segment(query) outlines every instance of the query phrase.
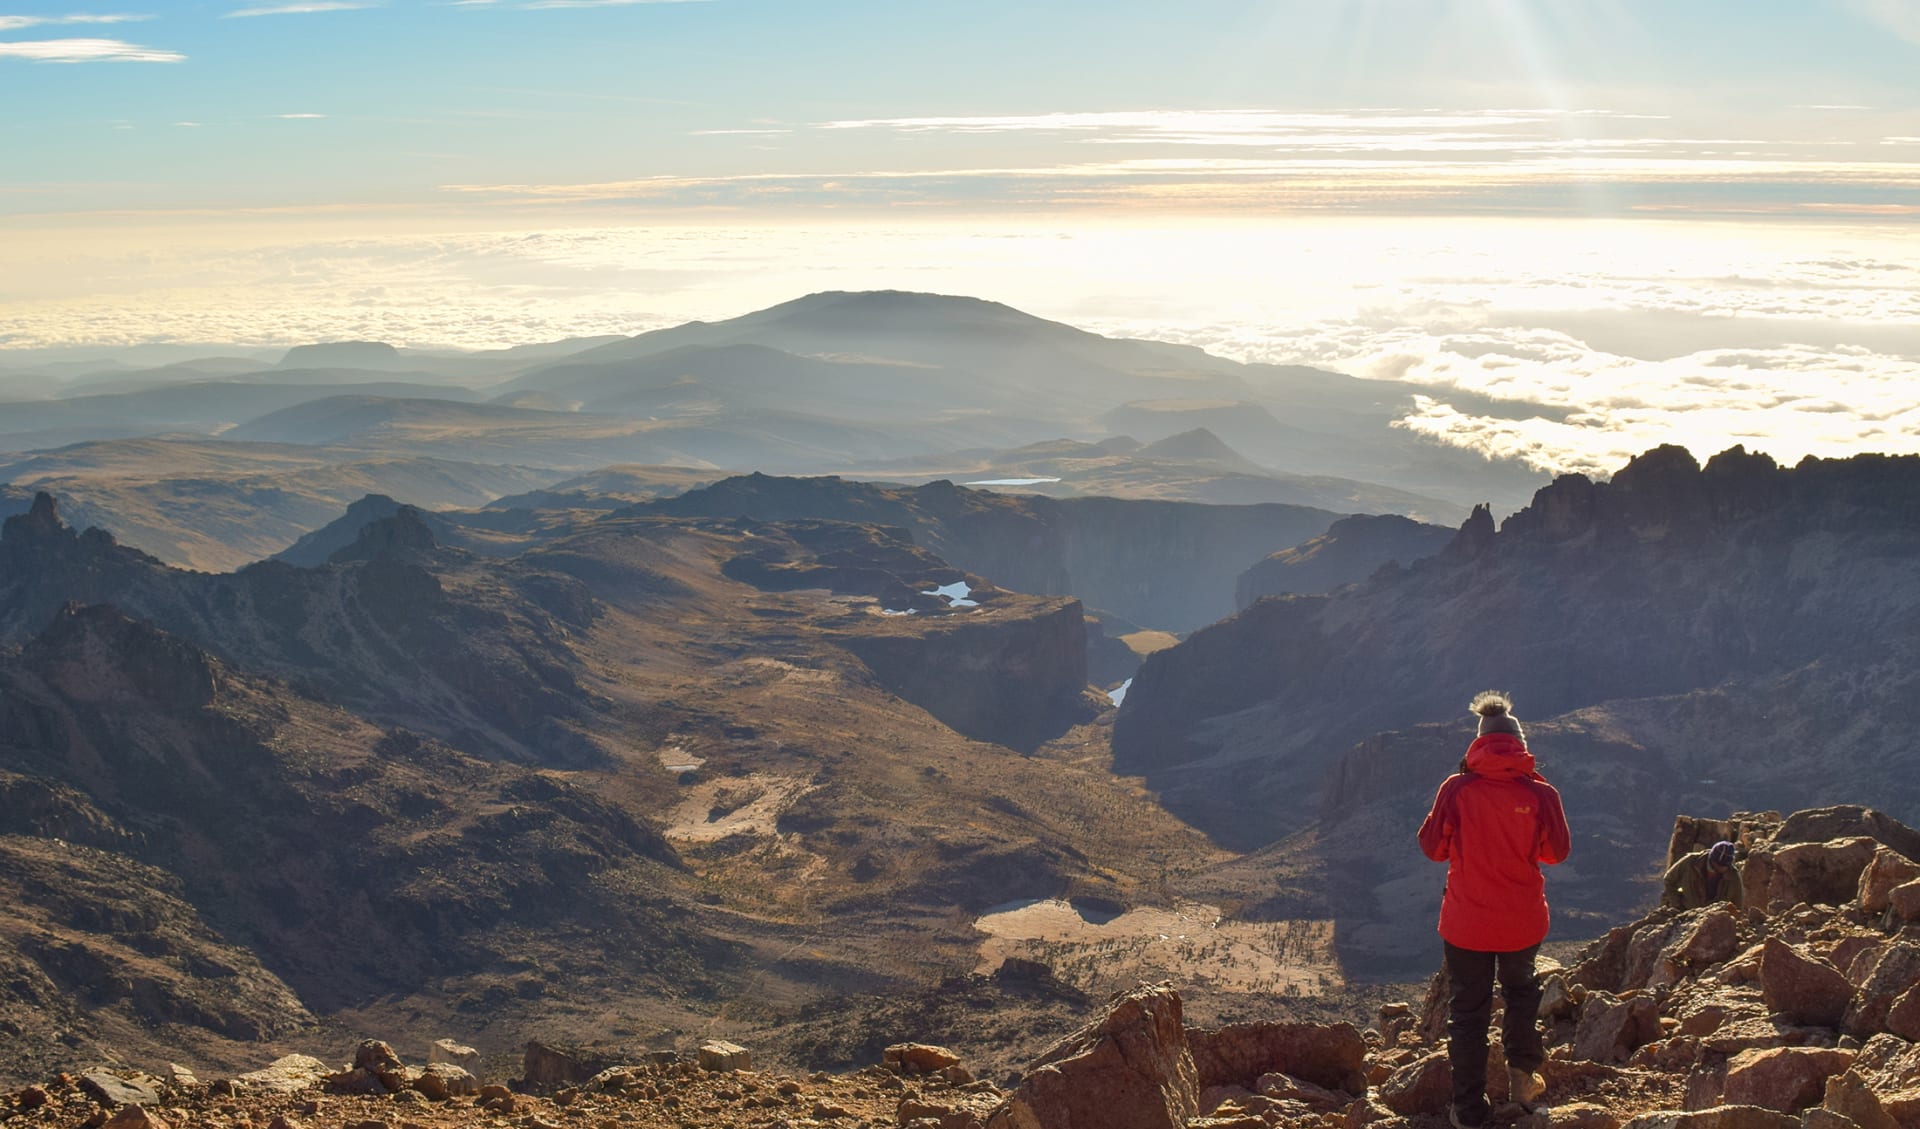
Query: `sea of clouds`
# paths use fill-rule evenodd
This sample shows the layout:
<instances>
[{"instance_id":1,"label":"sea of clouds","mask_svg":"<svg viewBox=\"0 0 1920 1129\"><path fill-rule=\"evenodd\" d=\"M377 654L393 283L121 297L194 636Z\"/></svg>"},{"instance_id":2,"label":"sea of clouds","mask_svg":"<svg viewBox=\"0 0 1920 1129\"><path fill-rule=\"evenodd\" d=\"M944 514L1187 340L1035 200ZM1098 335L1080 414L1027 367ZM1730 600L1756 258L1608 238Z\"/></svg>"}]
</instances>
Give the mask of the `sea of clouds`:
<instances>
[{"instance_id":1,"label":"sea of clouds","mask_svg":"<svg viewBox=\"0 0 1920 1129\"><path fill-rule=\"evenodd\" d=\"M0 264L0 370L19 367L48 350L170 342L259 347L338 339L379 339L402 345L484 348L730 317L817 290L892 288L975 295L1100 332L1192 343L1224 356L1415 381L1429 390L1404 426L1458 445L1526 458L1544 469L1606 472L1658 442L1681 442L1703 456L1739 443L1786 461L1867 451L1920 451L1920 233L1889 225L1540 220L1310 220L1260 223L1066 225L1055 223L654 227L580 226L504 231L354 235L260 231L211 241L127 232L88 241L57 232L10 240ZM1460 389L1506 400L1498 415L1461 410Z\"/></svg>"}]
</instances>

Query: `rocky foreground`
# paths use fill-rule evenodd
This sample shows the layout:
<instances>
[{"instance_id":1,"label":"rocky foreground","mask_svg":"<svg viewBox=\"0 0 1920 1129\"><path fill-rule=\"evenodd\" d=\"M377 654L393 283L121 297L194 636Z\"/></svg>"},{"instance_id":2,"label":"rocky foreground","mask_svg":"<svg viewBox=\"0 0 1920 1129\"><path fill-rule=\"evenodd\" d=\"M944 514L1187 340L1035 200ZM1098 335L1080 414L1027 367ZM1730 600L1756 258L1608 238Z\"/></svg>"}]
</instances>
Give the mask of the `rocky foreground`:
<instances>
[{"instance_id":1,"label":"rocky foreground","mask_svg":"<svg viewBox=\"0 0 1920 1129\"><path fill-rule=\"evenodd\" d=\"M803 1126L921 1129L1267 1129L1277 1127L1428 1129L1446 1124L1445 985L1436 978L1423 1005L1386 1004L1374 1029L1342 1023L1262 1022L1207 1029L1185 1027L1180 996L1170 985L1146 985L1113 998L1104 1016L1046 1051L1003 1089L940 1048L907 1042L888 1048L881 1063L847 1074L781 1075L752 1069L749 1050L711 1042L692 1057L662 1051L625 1065L529 1044L519 1080L485 1083L461 1062L466 1048L438 1043L424 1065L406 1065L385 1042L365 1041L344 1068L296 1054L250 1074L204 1083L177 1066L168 1077L99 1070L24 1088L0 1102L0 1123L13 1127L147 1129L200 1124L235 1129L399 1129L479 1125L542 1129L792 1129ZM1920 834L1869 809L1839 808L1676 823L1670 856L1725 837L1747 845L1745 911L1724 903L1692 911L1659 910L1594 942L1565 967L1543 960L1546 1106L1503 1105L1496 1116L1520 1129L1565 1125L1593 1129L1910 1129L1920 1125L1920 861L1912 857ZM1504 1101L1504 1070L1496 1020L1489 1096Z\"/></svg>"}]
</instances>

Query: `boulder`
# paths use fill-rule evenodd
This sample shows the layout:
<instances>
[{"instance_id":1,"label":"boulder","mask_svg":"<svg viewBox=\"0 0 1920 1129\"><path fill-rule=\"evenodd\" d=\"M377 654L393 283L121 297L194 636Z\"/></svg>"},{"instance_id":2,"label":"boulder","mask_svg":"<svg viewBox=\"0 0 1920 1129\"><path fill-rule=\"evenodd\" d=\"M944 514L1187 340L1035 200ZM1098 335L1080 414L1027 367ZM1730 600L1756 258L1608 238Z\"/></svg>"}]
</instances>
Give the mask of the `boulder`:
<instances>
[{"instance_id":1,"label":"boulder","mask_svg":"<svg viewBox=\"0 0 1920 1129\"><path fill-rule=\"evenodd\" d=\"M1885 1024L1888 1032L1910 1041L1920 1042L1920 984L1905 992L1896 1000L1887 1013Z\"/></svg>"},{"instance_id":2,"label":"boulder","mask_svg":"<svg viewBox=\"0 0 1920 1129\"><path fill-rule=\"evenodd\" d=\"M1892 1035L1880 1034L1868 1040L1847 1070L1829 1080L1821 1107L1850 1118L1864 1129L1913 1129L1920 1124L1920 1046Z\"/></svg>"},{"instance_id":3,"label":"boulder","mask_svg":"<svg viewBox=\"0 0 1920 1129\"><path fill-rule=\"evenodd\" d=\"M430 1063L413 1082L413 1088L429 1098L437 1101L456 1096L467 1096L477 1093L479 1086L478 1080L465 1068L450 1062Z\"/></svg>"},{"instance_id":4,"label":"boulder","mask_svg":"<svg viewBox=\"0 0 1920 1129\"><path fill-rule=\"evenodd\" d=\"M970 1093L956 1090L903 1098L896 1109L896 1121L898 1125L919 1124L932 1129L981 1129L1000 1100L997 1093Z\"/></svg>"},{"instance_id":5,"label":"boulder","mask_svg":"<svg viewBox=\"0 0 1920 1129\"><path fill-rule=\"evenodd\" d=\"M699 1068L706 1071L715 1072L752 1070L751 1051L741 1046L724 1040L711 1040L700 1045L697 1050Z\"/></svg>"},{"instance_id":6,"label":"boulder","mask_svg":"<svg viewBox=\"0 0 1920 1129\"><path fill-rule=\"evenodd\" d=\"M1271 1073L1260 1077L1254 1091L1264 1097L1278 1101L1291 1101L1298 1102L1319 1111L1342 1109L1352 1101L1352 1094L1320 1086L1305 1080L1281 1073Z\"/></svg>"},{"instance_id":7,"label":"boulder","mask_svg":"<svg viewBox=\"0 0 1920 1129\"><path fill-rule=\"evenodd\" d=\"M1839 906L1854 900L1859 888L1861 875L1880 847L1874 839L1866 836L1854 836L1817 843L1802 842L1776 848L1771 853L1772 871L1764 900L1749 892L1750 903L1760 905L1775 914L1801 903Z\"/></svg>"},{"instance_id":8,"label":"boulder","mask_svg":"<svg viewBox=\"0 0 1920 1129\"><path fill-rule=\"evenodd\" d=\"M1798 1117L1749 1105L1723 1105L1712 1108L1688 1112L1674 1111L1658 1111L1638 1115L1623 1125L1621 1129L1801 1129L1801 1123Z\"/></svg>"},{"instance_id":9,"label":"boulder","mask_svg":"<svg viewBox=\"0 0 1920 1129\"><path fill-rule=\"evenodd\" d=\"M1621 1124L1620 1118L1606 1107L1588 1102L1577 1102L1554 1106L1551 1111L1551 1124L1557 1129L1618 1129Z\"/></svg>"},{"instance_id":10,"label":"boulder","mask_svg":"<svg viewBox=\"0 0 1920 1129\"><path fill-rule=\"evenodd\" d=\"M1444 1051L1436 1051L1396 1070L1379 1088L1379 1101L1396 1114L1408 1117L1426 1114L1444 1114L1452 1093L1452 1079L1449 1061Z\"/></svg>"},{"instance_id":11,"label":"boulder","mask_svg":"<svg viewBox=\"0 0 1920 1129\"><path fill-rule=\"evenodd\" d=\"M481 1055L475 1048L460 1043L452 1039L443 1038L432 1043L428 1050L427 1060L429 1064L446 1062L457 1065L472 1073L478 1071Z\"/></svg>"},{"instance_id":12,"label":"boulder","mask_svg":"<svg viewBox=\"0 0 1920 1129\"><path fill-rule=\"evenodd\" d=\"M929 1074L960 1063L960 1056L944 1047L917 1043L902 1043L889 1046L883 1050L882 1063L902 1073L915 1074Z\"/></svg>"},{"instance_id":13,"label":"boulder","mask_svg":"<svg viewBox=\"0 0 1920 1129\"><path fill-rule=\"evenodd\" d=\"M1890 848L1881 845L1862 873L1856 891L1856 897L1862 909L1871 914L1883 914L1890 906L1890 896L1895 887L1920 879L1920 864Z\"/></svg>"},{"instance_id":14,"label":"boulder","mask_svg":"<svg viewBox=\"0 0 1920 1129\"><path fill-rule=\"evenodd\" d=\"M1887 1111L1866 1081L1857 1075L1849 1072L1830 1079L1825 1090L1821 1111L1846 1119L1848 1123L1861 1129L1906 1129Z\"/></svg>"},{"instance_id":15,"label":"boulder","mask_svg":"<svg viewBox=\"0 0 1920 1129\"><path fill-rule=\"evenodd\" d=\"M1198 1113L1198 1074L1183 1026L1181 1000L1169 985L1143 986L1115 998L1107 1015L1051 1047L1028 1071L1020 1085L991 1116L988 1129L1079 1129L1093 1125L1108 1129L1179 1129Z\"/></svg>"},{"instance_id":16,"label":"boulder","mask_svg":"<svg viewBox=\"0 0 1920 1129\"><path fill-rule=\"evenodd\" d=\"M1348 1023L1262 1022L1231 1025L1213 1030L1194 1029L1186 1034L1200 1086L1237 1085L1253 1088L1263 1076L1281 1073L1327 1089L1362 1095L1366 1089L1365 1073L1366 1043L1361 1031Z\"/></svg>"},{"instance_id":17,"label":"boulder","mask_svg":"<svg viewBox=\"0 0 1920 1129\"><path fill-rule=\"evenodd\" d=\"M277 1059L265 1068L239 1075L236 1080L249 1087L279 1093L293 1093L321 1084L331 1072L327 1065L316 1058L305 1055L293 1054Z\"/></svg>"},{"instance_id":18,"label":"boulder","mask_svg":"<svg viewBox=\"0 0 1920 1129\"><path fill-rule=\"evenodd\" d=\"M1786 1017L1790 1022L1805 1025L1838 1026L1853 994L1853 987L1841 973L1827 962L1805 955L1777 937L1770 937L1764 943L1760 965L1760 978L1763 996L1769 1010Z\"/></svg>"},{"instance_id":19,"label":"boulder","mask_svg":"<svg viewBox=\"0 0 1920 1129\"><path fill-rule=\"evenodd\" d=\"M1677 923L1642 975L1638 969L1630 969L1629 980L1639 979L1637 986L1661 987L1671 984L1708 967L1727 961L1739 951L1738 912L1730 903L1721 902L1688 913Z\"/></svg>"},{"instance_id":20,"label":"boulder","mask_svg":"<svg viewBox=\"0 0 1920 1129\"><path fill-rule=\"evenodd\" d=\"M1579 1021L1575 1031L1573 1053L1576 1058L1597 1062L1623 1062L1638 1047L1659 1037L1658 1006L1652 998L1641 996L1618 998L1604 992L1592 992L1582 1007Z\"/></svg>"},{"instance_id":21,"label":"boulder","mask_svg":"<svg viewBox=\"0 0 1920 1129\"><path fill-rule=\"evenodd\" d=\"M169 1129L169 1123L140 1105L125 1105L104 1123L104 1129Z\"/></svg>"},{"instance_id":22,"label":"boulder","mask_svg":"<svg viewBox=\"0 0 1920 1129\"><path fill-rule=\"evenodd\" d=\"M162 1102L158 1086L143 1078L132 1078L103 1071L92 1071L80 1075L79 1087L101 1105L110 1110L115 1110L125 1106L157 1106Z\"/></svg>"},{"instance_id":23,"label":"boulder","mask_svg":"<svg viewBox=\"0 0 1920 1129\"><path fill-rule=\"evenodd\" d=\"M1847 1033L1864 1038L1883 1032L1894 1003L1920 980L1920 944L1896 939L1873 954L1863 954L1855 966L1857 989L1842 1018L1842 1027Z\"/></svg>"},{"instance_id":24,"label":"boulder","mask_svg":"<svg viewBox=\"0 0 1920 1129\"><path fill-rule=\"evenodd\" d=\"M1778 1047L1744 1051L1728 1062L1722 1100L1731 1104L1756 1106L1783 1112L1796 1112L1820 1103L1828 1078L1848 1068L1856 1057L1854 1051L1811 1047Z\"/></svg>"},{"instance_id":25,"label":"boulder","mask_svg":"<svg viewBox=\"0 0 1920 1129\"><path fill-rule=\"evenodd\" d=\"M1889 893L1889 909L1893 918L1900 922L1909 923L1920 919L1920 879L1914 879L1895 887Z\"/></svg>"},{"instance_id":26,"label":"boulder","mask_svg":"<svg viewBox=\"0 0 1920 1129\"><path fill-rule=\"evenodd\" d=\"M607 1067L617 1065L616 1056L604 1051L598 1051L572 1046L558 1046L531 1039L525 1045L523 1053L523 1077L527 1085L543 1089L577 1084L586 1081Z\"/></svg>"}]
</instances>

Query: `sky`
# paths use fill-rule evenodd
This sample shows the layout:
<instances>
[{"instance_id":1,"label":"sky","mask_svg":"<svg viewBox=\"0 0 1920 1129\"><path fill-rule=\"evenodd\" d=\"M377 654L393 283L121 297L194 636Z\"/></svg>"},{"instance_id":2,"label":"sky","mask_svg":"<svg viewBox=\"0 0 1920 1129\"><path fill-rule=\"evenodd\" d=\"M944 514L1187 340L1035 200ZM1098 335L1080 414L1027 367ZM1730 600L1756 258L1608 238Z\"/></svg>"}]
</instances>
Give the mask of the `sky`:
<instances>
[{"instance_id":1,"label":"sky","mask_svg":"<svg viewBox=\"0 0 1920 1129\"><path fill-rule=\"evenodd\" d=\"M365 335L416 346L489 346L730 316L813 290L888 286L976 294L1094 329L1188 341L1242 359L1298 362L1424 382L1435 396L1407 426L1558 469L1599 469L1656 441L1759 446L1781 457L1920 448L1920 420L1909 402L1920 355L1920 0L1099 0L653 0L257 0L72 3L0 1L0 362L27 349L169 341L266 346ZM1528 420L1462 416L1446 400L1459 387L1565 408Z\"/></svg>"}]
</instances>

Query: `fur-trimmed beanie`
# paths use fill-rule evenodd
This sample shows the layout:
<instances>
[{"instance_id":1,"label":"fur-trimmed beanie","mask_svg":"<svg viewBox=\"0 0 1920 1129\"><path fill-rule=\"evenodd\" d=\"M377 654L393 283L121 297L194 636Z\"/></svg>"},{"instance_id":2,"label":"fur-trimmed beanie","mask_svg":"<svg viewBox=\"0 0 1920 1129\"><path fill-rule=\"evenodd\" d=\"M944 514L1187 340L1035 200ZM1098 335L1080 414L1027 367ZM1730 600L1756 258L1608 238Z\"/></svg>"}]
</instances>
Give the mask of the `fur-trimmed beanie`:
<instances>
[{"instance_id":1,"label":"fur-trimmed beanie","mask_svg":"<svg viewBox=\"0 0 1920 1129\"><path fill-rule=\"evenodd\" d=\"M1520 723L1512 714L1512 703L1509 697L1501 692L1489 690L1476 695L1470 704L1470 711L1479 717L1478 735L1483 736L1492 733L1508 733L1525 740L1525 735Z\"/></svg>"}]
</instances>

